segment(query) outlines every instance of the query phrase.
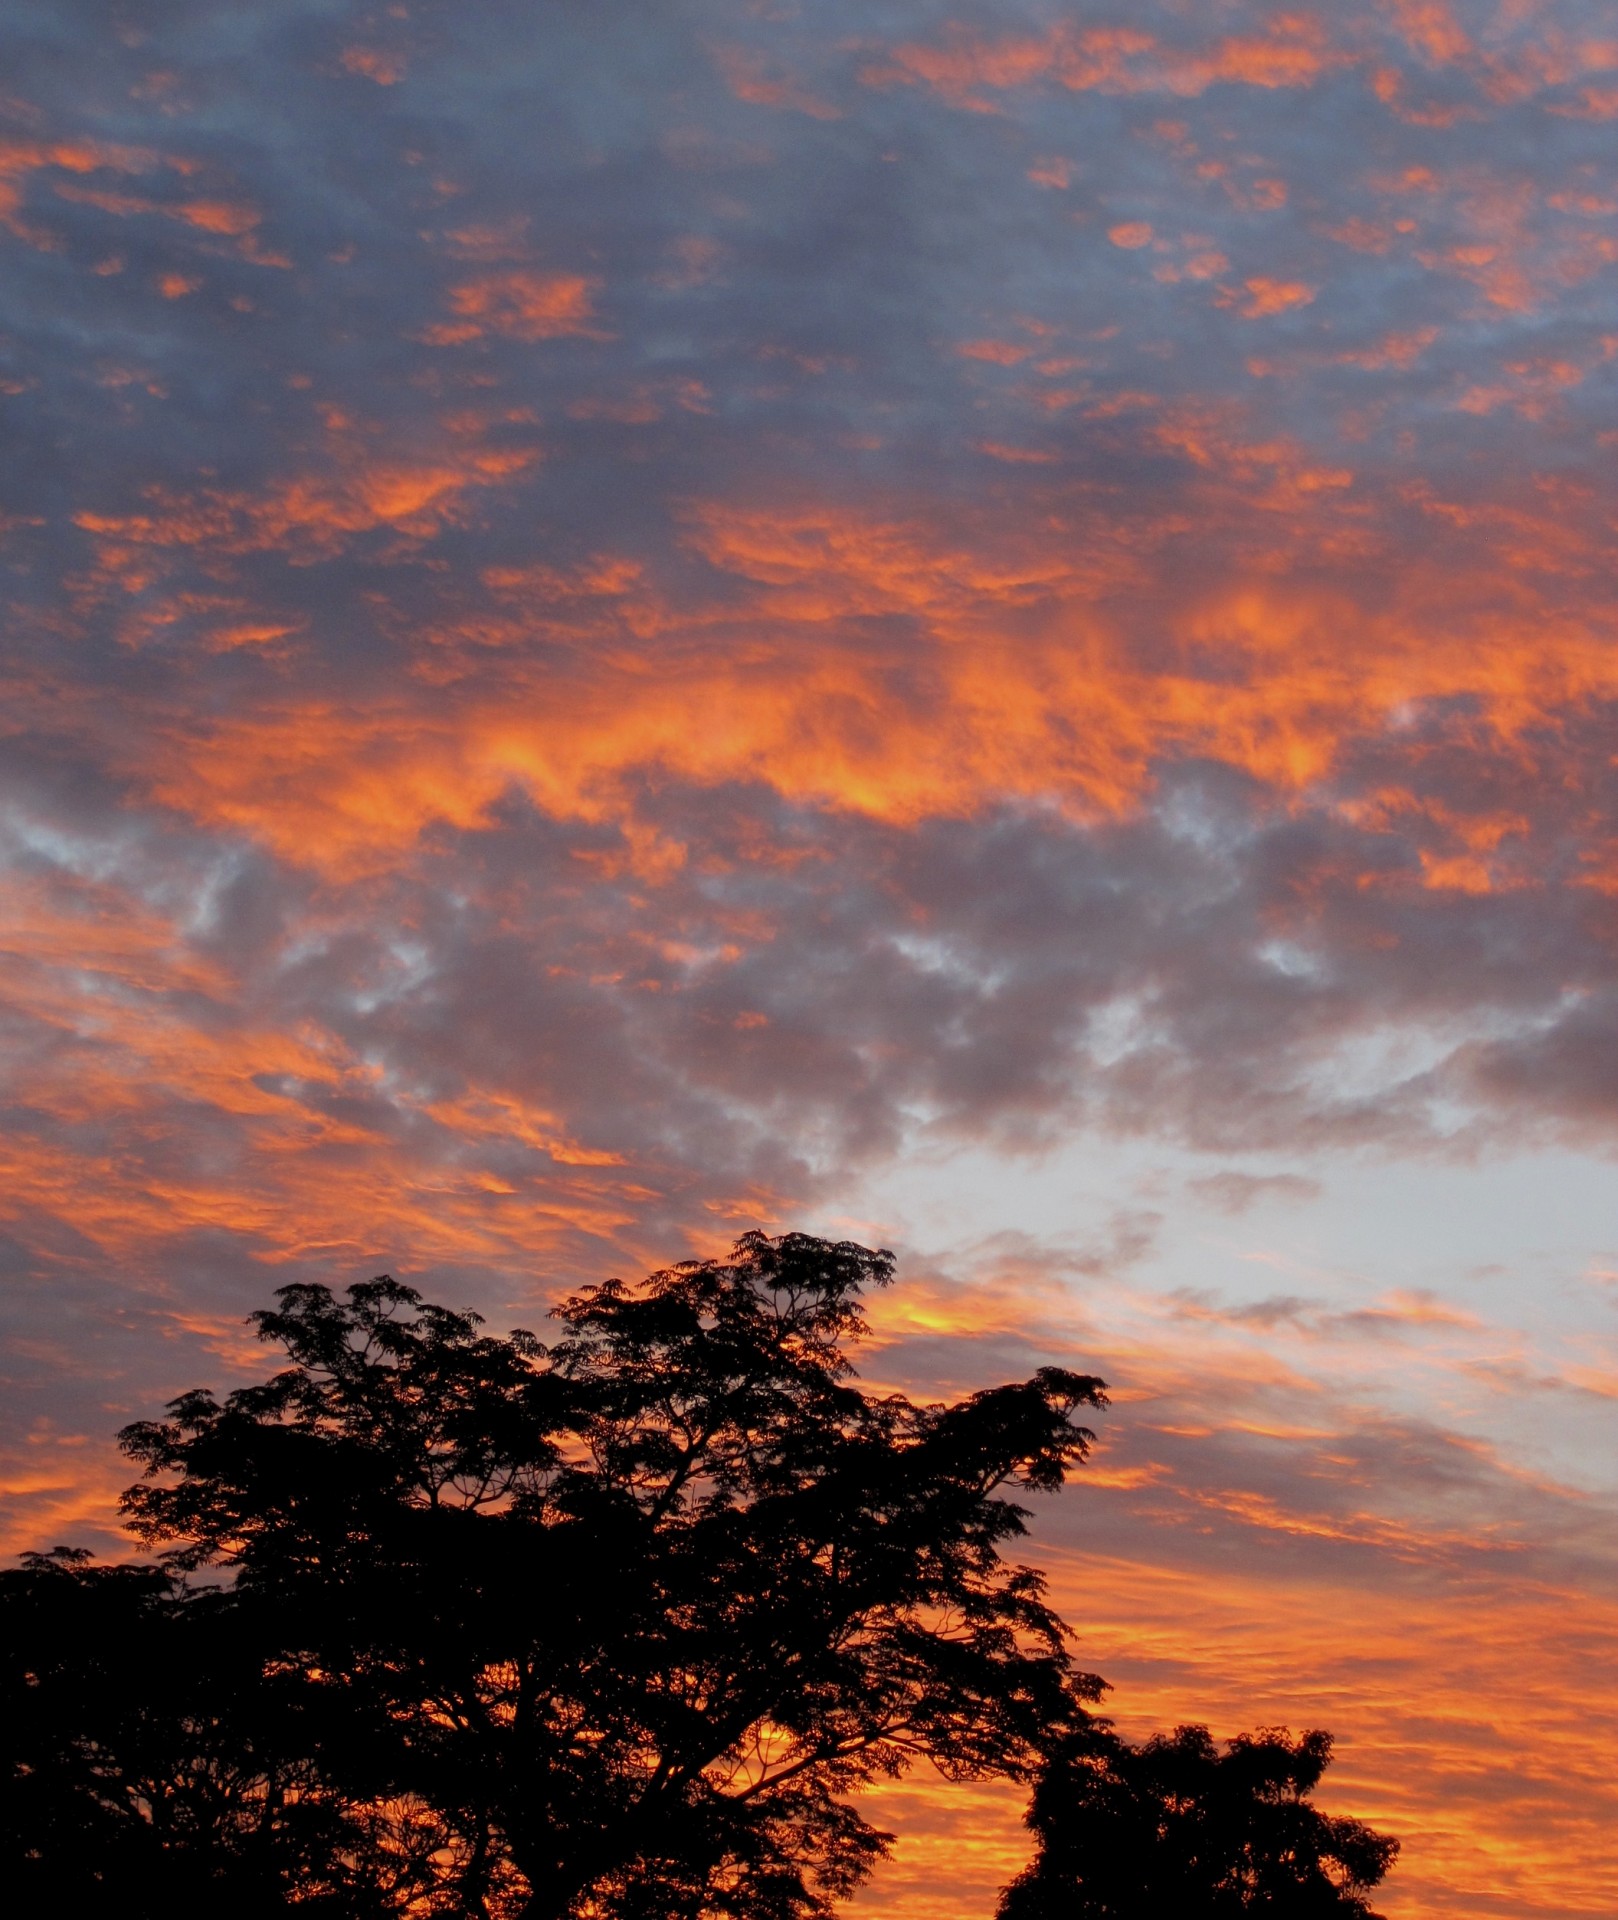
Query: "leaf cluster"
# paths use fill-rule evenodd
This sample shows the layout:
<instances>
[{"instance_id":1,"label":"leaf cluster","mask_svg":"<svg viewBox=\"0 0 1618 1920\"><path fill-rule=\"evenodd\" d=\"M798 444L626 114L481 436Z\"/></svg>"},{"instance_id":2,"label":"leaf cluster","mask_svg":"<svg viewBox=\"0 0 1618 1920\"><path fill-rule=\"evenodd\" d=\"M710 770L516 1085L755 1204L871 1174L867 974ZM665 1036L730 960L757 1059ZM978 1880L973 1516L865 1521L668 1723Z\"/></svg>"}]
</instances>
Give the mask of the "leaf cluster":
<instances>
[{"instance_id":1,"label":"leaf cluster","mask_svg":"<svg viewBox=\"0 0 1618 1920\"><path fill-rule=\"evenodd\" d=\"M1294 1740L1281 1728L1239 1736L1220 1750L1204 1727L1187 1725L1134 1746L1099 1719L1071 1733L1055 1750L1036 1787L1027 1820L1039 1840L1035 1859L1002 1896L999 1920L1147 1920L1147 1916L1174 1915L1177 1920L1234 1920L1256 1912L1286 1920L1376 1920L1365 1896L1386 1876L1399 1845L1356 1820L1326 1815L1309 1800L1331 1758L1331 1735L1313 1730Z\"/></svg>"},{"instance_id":2,"label":"leaf cluster","mask_svg":"<svg viewBox=\"0 0 1618 1920\"><path fill-rule=\"evenodd\" d=\"M309 1915L357 1920L409 1910L434 1877L423 1865L422 1832L403 1830L399 1811L335 1785L330 1733L311 1724L300 1699L252 1639L243 1611L219 1587L192 1589L158 1566L93 1567L87 1554L59 1548L0 1576L0 1848L8 1894L20 1913L115 1912L134 1920L222 1902L243 1917L284 1912L292 1899Z\"/></svg>"}]
</instances>

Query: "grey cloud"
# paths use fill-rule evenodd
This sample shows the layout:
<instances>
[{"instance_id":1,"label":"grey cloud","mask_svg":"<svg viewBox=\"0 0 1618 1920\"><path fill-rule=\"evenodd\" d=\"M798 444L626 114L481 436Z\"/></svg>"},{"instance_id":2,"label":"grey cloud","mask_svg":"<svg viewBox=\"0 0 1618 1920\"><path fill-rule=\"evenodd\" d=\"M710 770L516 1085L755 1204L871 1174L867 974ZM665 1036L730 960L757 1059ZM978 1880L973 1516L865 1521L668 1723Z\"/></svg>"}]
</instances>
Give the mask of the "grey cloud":
<instances>
[{"instance_id":1,"label":"grey cloud","mask_svg":"<svg viewBox=\"0 0 1618 1920\"><path fill-rule=\"evenodd\" d=\"M1188 1183L1190 1190L1223 1212L1235 1215L1245 1213L1257 1202L1264 1200L1304 1202L1318 1197L1322 1190L1320 1183L1312 1178L1288 1173L1256 1175L1229 1168L1216 1174L1197 1178Z\"/></svg>"}]
</instances>

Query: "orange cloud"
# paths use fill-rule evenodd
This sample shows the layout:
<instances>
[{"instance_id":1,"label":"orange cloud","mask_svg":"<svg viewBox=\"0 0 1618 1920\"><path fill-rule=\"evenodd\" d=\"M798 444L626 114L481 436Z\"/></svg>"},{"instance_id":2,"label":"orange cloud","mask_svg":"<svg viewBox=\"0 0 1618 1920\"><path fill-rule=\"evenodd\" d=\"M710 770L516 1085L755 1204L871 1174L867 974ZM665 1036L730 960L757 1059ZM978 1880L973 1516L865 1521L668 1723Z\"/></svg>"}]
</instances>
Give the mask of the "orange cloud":
<instances>
[{"instance_id":1,"label":"orange cloud","mask_svg":"<svg viewBox=\"0 0 1618 1920\"><path fill-rule=\"evenodd\" d=\"M1261 275L1244 281L1245 299L1235 292L1220 297L1221 305L1236 305L1245 318L1257 318L1294 310L1312 304L1319 289L1304 282L1275 280Z\"/></svg>"},{"instance_id":2,"label":"orange cloud","mask_svg":"<svg viewBox=\"0 0 1618 1920\"><path fill-rule=\"evenodd\" d=\"M1618 118L1618 87L1601 87L1592 86L1582 89L1576 103L1559 102L1552 104L1548 111L1565 117L1604 120Z\"/></svg>"},{"instance_id":3,"label":"orange cloud","mask_svg":"<svg viewBox=\"0 0 1618 1920\"><path fill-rule=\"evenodd\" d=\"M1285 443L1245 443L1217 418L1162 412L1152 435L1207 476L1198 512L1207 520L1258 509L1275 520L1268 579L1186 597L1147 657L1131 640L1127 597L1177 532L1089 518L947 531L926 521L838 506L777 511L713 502L692 509L687 540L732 586L713 605L672 603L633 560L605 561L573 586L543 569L492 571L493 611L431 633L418 669L433 697L409 689L342 707L304 697L190 727L142 775L166 804L266 840L293 861L339 867L394 856L434 820L472 827L512 789L565 818L615 817L625 786L647 770L696 783L760 780L787 797L899 821L970 812L999 799L1054 800L1083 818L1140 805L1162 756L1213 755L1290 794L1322 778L1354 740L1379 735L1389 716L1426 700L1472 699L1502 751L1571 704L1618 691L1617 659L1598 628L1569 628L1522 596L1498 597L1491 562L1459 597L1435 549L1425 566L1400 559L1393 603L1367 609L1349 583L1376 549L1353 512L1341 525L1347 575L1338 588L1286 586L1279 558L1292 538L1318 556L1354 476L1310 463ZM131 551L182 541L250 552L294 536L325 546L381 523L429 530L457 511L465 489L503 478L473 466L359 469L348 481L292 484L257 501L202 499L135 517L81 515L82 525ZM852 622L899 619L910 625L929 667L925 700L897 699L884 691L884 663L847 637ZM1516 508L1509 539L1571 562L1586 535L1548 505ZM1412 502L1439 541L1472 542L1474 513L1437 500ZM658 674L615 662L612 635L662 636ZM526 643L542 633L572 662L531 678ZM1498 540L1501 523L1483 516L1479 536ZM1457 868L1433 867L1434 884L1451 884Z\"/></svg>"},{"instance_id":4,"label":"orange cloud","mask_svg":"<svg viewBox=\"0 0 1618 1920\"><path fill-rule=\"evenodd\" d=\"M260 223L261 217L255 209L239 204L214 200L195 200L183 204L177 209L178 217L203 231L236 237L241 236Z\"/></svg>"},{"instance_id":5,"label":"orange cloud","mask_svg":"<svg viewBox=\"0 0 1618 1920\"><path fill-rule=\"evenodd\" d=\"M84 204L123 217L147 214L173 219L209 233L239 238L261 223L261 215L251 207L223 200L159 201L151 198L58 182L55 187L56 197L78 204Z\"/></svg>"},{"instance_id":6,"label":"orange cloud","mask_svg":"<svg viewBox=\"0 0 1618 1920\"><path fill-rule=\"evenodd\" d=\"M92 141L40 141L0 139L0 223L16 235L39 244L43 237L20 217L28 178L31 174L63 172L73 175L86 175L103 169L126 175L146 172L158 163L156 155L147 150Z\"/></svg>"},{"instance_id":7,"label":"orange cloud","mask_svg":"<svg viewBox=\"0 0 1618 1920\"><path fill-rule=\"evenodd\" d=\"M772 71L763 56L752 50L737 46L725 46L716 51L716 59L732 94L746 103L792 110L820 120L832 120L842 118L841 109L819 97L790 76Z\"/></svg>"},{"instance_id":8,"label":"orange cloud","mask_svg":"<svg viewBox=\"0 0 1618 1920\"><path fill-rule=\"evenodd\" d=\"M432 328L423 336L430 344L457 344L491 331L519 340L536 341L573 335L601 337L593 324L599 282L585 275L519 269L463 283L449 289L448 304L461 322Z\"/></svg>"},{"instance_id":9,"label":"orange cloud","mask_svg":"<svg viewBox=\"0 0 1618 1920\"><path fill-rule=\"evenodd\" d=\"M1450 64L1465 58L1473 52L1472 42L1457 21L1448 0L1386 0L1387 8L1407 46L1434 65Z\"/></svg>"},{"instance_id":10,"label":"orange cloud","mask_svg":"<svg viewBox=\"0 0 1618 1920\"><path fill-rule=\"evenodd\" d=\"M0 985L11 1014L58 1038L47 1058L18 1062L10 1086L36 1131L18 1130L0 1150L0 1217L32 1241L48 1241L59 1223L102 1261L161 1264L162 1249L188 1231L221 1229L245 1237L270 1264L301 1258L429 1257L519 1260L568 1233L611 1233L634 1221L643 1169L630 1169L621 1153L580 1142L555 1114L494 1088L448 1099L406 1094L418 1140L391 1137L399 1089L380 1100L379 1072L330 1031L307 1021L297 1028L196 1015L229 1005L240 987L225 968L190 951L180 931L111 883L77 884L69 894L12 881L5 886ZM213 1136L240 1146L209 1170L169 1157L163 1132L142 1132L156 1104L176 1115L205 1115ZM517 1142L538 1156L522 1176L496 1179L477 1156L480 1142L507 1154ZM73 1144L75 1128L97 1139L119 1122L133 1128L122 1154ZM131 1180L129 1153L148 1156L142 1175ZM53 1139L37 1131L44 1122L60 1126Z\"/></svg>"},{"instance_id":11,"label":"orange cloud","mask_svg":"<svg viewBox=\"0 0 1618 1920\"><path fill-rule=\"evenodd\" d=\"M531 451L473 447L457 458L423 462L367 457L361 452L342 458L326 470L283 480L260 494L217 489L194 495L174 495L159 487L148 488L148 507L144 512L113 514L84 510L74 516L77 526L103 540L110 565L125 549L205 549L227 556L287 547L337 551L352 536L386 526L417 534L430 534L460 513L468 490L497 485L528 468L536 457ZM170 276L177 284L163 289L173 297L192 291L197 283Z\"/></svg>"},{"instance_id":12,"label":"orange cloud","mask_svg":"<svg viewBox=\"0 0 1618 1920\"><path fill-rule=\"evenodd\" d=\"M988 339L961 342L955 350L962 357L1008 366L1017 364L1029 358L1037 349L1035 344Z\"/></svg>"},{"instance_id":13,"label":"orange cloud","mask_svg":"<svg viewBox=\"0 0 1618 1920\"><path fill-rule=\"evenodd\" d=\"M1132 28L1059 26L1043 36L988 39L961 29L948 34L942 44L902 43L867 65L860 76L868 86L925 85L956 106L979 111L992 110L991 94L1046 81L1070 90L1125 94L1162 93L1190 99L1221 83L1271 89L1306 87L1347 56L1333 50L1320 26L1306 15L1276 16L1265 32L1246 36L1225 36L1196 47L1171 46L1149 32Z\"/></svg>"},{"instance_id":14,"label":"orange cloud","mask_svg":"<svg viewBox=\"0 0 1618 1920\"><path fill-rule=\"evenodd\" d=\"M397 84L406 77L407 64L403 55L372 47L354 46L344 50L340 56L341 65L349 73L372 80L378 85L389 86Z\"/></svg>"},{"instance_id":15,"label":"orange cloud","mask_svg":"<svg viewBox=\"0 0 1618 1920\"><path fill-rule=\"evenodd\" d=\"M1011 446L997 442L982 442L976 444L976 450L992 458L1012 465L1045 465L1054 464L1059 456L1050 450Z\"/></svg>"}]
</instances>

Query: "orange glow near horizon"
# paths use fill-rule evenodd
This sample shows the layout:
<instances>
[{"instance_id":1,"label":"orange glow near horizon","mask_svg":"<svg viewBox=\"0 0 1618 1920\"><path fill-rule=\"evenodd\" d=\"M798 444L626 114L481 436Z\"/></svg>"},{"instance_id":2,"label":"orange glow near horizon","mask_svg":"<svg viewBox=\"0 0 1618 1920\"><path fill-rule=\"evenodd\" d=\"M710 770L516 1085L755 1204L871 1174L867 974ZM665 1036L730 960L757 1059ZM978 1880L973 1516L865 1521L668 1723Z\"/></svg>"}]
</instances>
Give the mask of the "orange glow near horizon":
<instances>
[{"instance_id":1,"label":"orange glow near horizon","mask_svg":"<svg viewBox=\"0 0 1618 1920\"><path fill-rule=\"evenodd\" d=\"M1402 1839L1401 1861L1375 1903L1392 1920L1504 1910L1553 1888L1558 1912L1594 1919L1612 1912L1618 1881L1610 1849L1613 1789L1594 1753L1611 1735L1618 1698L1609 1686L1587 1691L1588 1678L1618 1645L1618 1615L1610 1605L1594 1610L1576 1590L1548 1590L1523 1600L1478 1586L1465 1594L1385 1595L1358 1611L1345 1590L1231 1574L1209 1580L1131 1560L1074 1558L1056 1566L1053 1594L1078 1633L1078 1658L1116 1680L1102 1708L1133 1738L1180 1723L1207 1724L1218 1738L1259 1726L1330 1727L1337 1751L1318 1798L1332 1812L1357 1816ZM961 1790L921 1774L872 1795L868 1816L904 1836L859 1904L919 1917L970 1896L982 1911L1029 1855L1018 1792L1000 1785ZM974 1802L969 1822L958 1811L965 1797Z\"/></svg>"}]
</instances>

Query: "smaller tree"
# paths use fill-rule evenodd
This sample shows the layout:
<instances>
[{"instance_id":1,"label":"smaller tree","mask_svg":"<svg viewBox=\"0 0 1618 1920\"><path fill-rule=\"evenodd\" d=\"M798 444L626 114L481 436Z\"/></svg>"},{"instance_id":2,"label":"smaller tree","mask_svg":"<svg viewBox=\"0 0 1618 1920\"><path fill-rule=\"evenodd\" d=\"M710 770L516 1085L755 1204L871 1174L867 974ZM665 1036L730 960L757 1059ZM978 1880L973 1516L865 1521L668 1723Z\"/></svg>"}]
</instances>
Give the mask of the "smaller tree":
<instances>
[{"instance_id":1,"label":"smaller tree","mask_svg":"<svg viewBox=\"0 0 1618 1920\"><path fill-rule=\"evenodd\" d=\"M1328 1816L1308 1801L1331 1758L1331 1735L1314 1730L1293 1741L1283 1729L1239 1735L1221 1753L1205 1727L1185 1726L1136 1746L1124 1740L1105 1721L1095 1720L1058 1745L1037 1783L1027 1822L1039 1840L1035 1860L1002 1894L1000 1920L1229 1920L1255 1912L1292 1920L1377 1920L1364 1896L1383 1879L1398 1852L1398 1843L1353 1819Z\"/></svg>"}]
</instances>

